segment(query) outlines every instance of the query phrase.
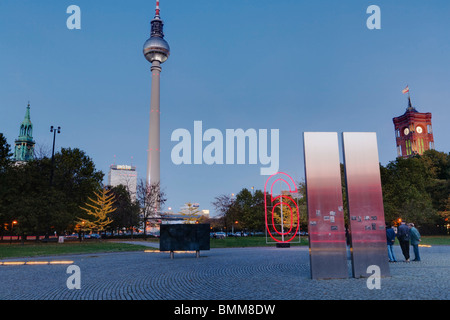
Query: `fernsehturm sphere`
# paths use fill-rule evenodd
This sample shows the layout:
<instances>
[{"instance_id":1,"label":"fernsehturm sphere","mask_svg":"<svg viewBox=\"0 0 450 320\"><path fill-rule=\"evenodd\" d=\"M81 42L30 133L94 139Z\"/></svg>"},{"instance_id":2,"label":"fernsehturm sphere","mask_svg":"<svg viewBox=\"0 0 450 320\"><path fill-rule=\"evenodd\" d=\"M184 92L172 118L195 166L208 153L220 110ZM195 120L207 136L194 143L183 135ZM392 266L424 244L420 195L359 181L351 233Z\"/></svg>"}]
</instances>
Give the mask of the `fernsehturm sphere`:
<instances>
[{"instance_id":1,"label":"fernsehturm sphere","mask_svg":"<svg viewBox=\"0 0 450 320\"><path fill-rule=\"evenodd\" d=\"M144 56L151 64L152 79L151 88L150 122L149 129L149 139L147 165L147 185L159 183L160 181L160 82L161 64L167 60L170 54L170 48L168 44L164 39L163 28L164 24L160 17L159 0L156 3L156 11L154 19L151 22L151 33L150 37L145 43L143 49Z\"/></svg>"}]
</instances>

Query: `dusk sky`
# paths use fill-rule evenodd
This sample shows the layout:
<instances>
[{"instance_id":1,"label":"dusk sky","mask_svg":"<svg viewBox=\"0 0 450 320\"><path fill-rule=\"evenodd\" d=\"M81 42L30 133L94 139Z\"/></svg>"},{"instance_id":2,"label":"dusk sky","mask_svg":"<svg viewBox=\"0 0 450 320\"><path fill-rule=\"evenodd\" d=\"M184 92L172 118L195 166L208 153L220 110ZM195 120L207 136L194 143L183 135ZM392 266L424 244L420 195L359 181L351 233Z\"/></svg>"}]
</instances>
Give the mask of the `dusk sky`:
<instances>
[{"instance_id":1,"label":"dusk sky","mask_svg":"<svg viewBox=\"0 0 450 320\"><path fill-rule=\"evenodd\" d=\"M261 163L253 165L175 165L171 159L171 150L177 143L170 140L173 131L182 127L194 134L194 121L202 121L204 131L212 127L225 134L225 129L280 129L280 171L288 173L297 181L304 180L303 132L358 132L377 132L380 164L385 165L397 156L392 118L403 114L407 107L407 96L401 92L409 84L413 106L420 112L431 112L435 145L438 151L450 152L450 25L448 0L372 0L337 1L263 0L161 0L161 17L164 21L165 38L171 47L171 56L161 67L161 181L168 198L166 205L176 211L186 202L195 202L214 213L211 203L217 195L237 193L244 187L262 189L268 176L260 175ZM51 151L53 135L49 130L51 125L63 127L56 139L56 151L62 147L81 148L92 158L97 169L104 172L106 184L109 167L112 163L137 166L139 178L145 179L148 141L151 75L150 64L143 56L142 47L150 33L150 22L154 15L155 0L103 1L0 0L0 130L13 148L29 100L31 104L31 118L37 147ZM378 5L381 10L381 30L369 30L366 25L368 5ZM81 30L68 30L66 22L70 15L66 11L71 4L81 8Z\"/></svg>"}]
</instances>

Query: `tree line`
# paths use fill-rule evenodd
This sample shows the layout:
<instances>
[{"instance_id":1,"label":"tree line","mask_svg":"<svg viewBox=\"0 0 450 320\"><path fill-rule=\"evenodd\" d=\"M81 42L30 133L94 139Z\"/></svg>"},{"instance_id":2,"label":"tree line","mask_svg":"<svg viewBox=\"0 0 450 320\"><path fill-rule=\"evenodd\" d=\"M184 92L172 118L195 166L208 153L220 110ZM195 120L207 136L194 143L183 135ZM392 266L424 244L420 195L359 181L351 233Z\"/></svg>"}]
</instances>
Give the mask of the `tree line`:
<instances>
[{"instance_id":1,"label":"tree line","mask_svg":"<svg viewBox=\"0 0 450 320\"><path fill-rule=\"evenodd\" d=\"M422 155L417 155L411 158L404 159L400 158L390 162L385 167L380 166L381 179L382 183L385 215L387 221L398 223L399 219L409 222L413 222L417 225L422 227L422 233L448 233L448 226L450 222L450 153L446 153L433 150L428 150Z\"/></svg>"},{"instance_id":2,"label":"tree line","mask_svg":"<svg viewBox=\"0 0 450 320\"><path fill-rule=\"evenodd\" d=\"M385 217L386 222L392 225L398 225L400 221L412 222L421 227L424 234L445 234L449 232L450 220L450 154L433 150L427 150L424 154L405 159L398 158L390 162L385 166L380 165L380 169ZM234 196L225 194L217 196L212 203L218 214L217 218L207 220L217 230L231 230L232 225L237 230L263 231L265 227L264 194L261 190L251 191L245 188ZM300 217L300 230L307 230L307 203L305 182L298 182L299 197L294 198L298 205ZM349 226L344 167L341 163L342 189L345 221ZM279 209L275 213L275 220L279 220L280 214ZM294 208L294 216L298 214ZM285 222L288 226L290 221L285 221ZM269 197L266 203L270 203Z\"/></svg>"},{"instance_id":3,"label":"tree line","mask_svg":"<svg viewBox=\"0 0 450 320\"><path fill-rule=\"evenodd\" d=\"M125 186L107 187L102 184L104 174L95 168L93 160L83 151L77 148L63 148L54 155L54 176L50 182L52 163L50 157L44 155L33 160L19 165L13 162L11 148L4 136L0 132L0 237L14 228L15 234L43 236L68 233L82 229L82 221L92 221L92 218L84 208L96 201L94 195L105 187L112 196L112 211L107 214L108 223L101 228L109 231L138 228L144 225L159 223L158 214L155 210L156 202L162 207L167 200L166 195L159 185L148 186L141 180L138 185L136 195L132 197ZM450 154L429 149L424 154L405 159L399 157L380 168L385 216L387 222L397 224L400 220L412 222L421 227L423 233L448 233L450 214ZM232 231L230 230L265 231L264 191L250 189L244 188L235 195L219 195L213 200L212 204L218 216L208 219L203 216L197 219L198 223L209 222L214 230ZM298 182L299 197L294 198L299 208L299 212L293 212L294 219L299 214L300 226L301 230L307 230L307 210L306 187L305 182ZM345 216L348 220L346 197L344 168L341 164L342 187ZM274 219L275 223L281 223L281 211L277 208ZM185 215L192 220L193 215L188 211Z\"/></svg>"},{"instance_id":4,"label":"tree line","mask_svg":"<svg viewBox=\"0 0 450 320\"><path fill-rule=\"evenodd\" d=\"M51 235L69 234L73 232L114 231L137 228L154 216L154 202L158 201L163 204L166 200L164 192L157 186L147 187L142 181L138 184L135 198L131 195L126 186L120 185L115 187L103 186L104 173L96 169L93 160L83 151L77 148L63 148L54 155L53 177L50 181L52 162L49 156L41 155L31 161L20 163L13 162L11 148L3 134L0 133L0 238L5 234L11 234L11 228L15 233L25 237L29 235L47 237ZM107 219L108 223L100 224L92 224L99 218L89 214L86 208L98 201L96 194L100 193L106 189L111 199L112 210L108 214Z\"/></svg>"}]
</instances>

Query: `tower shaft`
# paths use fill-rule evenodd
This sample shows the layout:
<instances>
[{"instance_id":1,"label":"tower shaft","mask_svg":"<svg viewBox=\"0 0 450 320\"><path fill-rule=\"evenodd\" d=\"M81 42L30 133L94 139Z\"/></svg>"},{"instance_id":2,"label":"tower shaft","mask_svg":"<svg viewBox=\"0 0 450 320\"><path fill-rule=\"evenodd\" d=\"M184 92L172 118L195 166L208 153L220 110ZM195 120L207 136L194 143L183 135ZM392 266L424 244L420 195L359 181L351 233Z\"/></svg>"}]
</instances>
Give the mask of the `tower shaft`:
<instances>
[{"instance_id":1,"label":"tower shaft","mask_svg":"<svg viewBox=\"0 0 450 320\"><path fill-rule=\"evenodd\" d=\"M155 59L152 63L151 72L152 72L151 95L150 114L149 133L149 138L147 168L147 184L150 185L155 184L160 182L160 75L161 71L160 62Z\"/></svg>"},{"instance_id":2,"label":"tower shaft","mask_svg":"<svg viewBox=\"0 0 450 320\"><path fill-rule=\"evenodd\" d=\"M160 180L160 96L160 82L161 64L167 60L170 54L170 48L168 44L164 39L164 35L163 28L164 24L160 17L159 0L157 0L156 5L155 16L151 23L151 31L150 38L144 43L143 52L145 57L151 64L152 80L151 89L150 117L147 162L147 174L146 181L147 193L155 192L160 193L160 189L161 185ZM159 213L161 206L158 195L154 205L155 213Z\"/></svg>"}]
</instances>

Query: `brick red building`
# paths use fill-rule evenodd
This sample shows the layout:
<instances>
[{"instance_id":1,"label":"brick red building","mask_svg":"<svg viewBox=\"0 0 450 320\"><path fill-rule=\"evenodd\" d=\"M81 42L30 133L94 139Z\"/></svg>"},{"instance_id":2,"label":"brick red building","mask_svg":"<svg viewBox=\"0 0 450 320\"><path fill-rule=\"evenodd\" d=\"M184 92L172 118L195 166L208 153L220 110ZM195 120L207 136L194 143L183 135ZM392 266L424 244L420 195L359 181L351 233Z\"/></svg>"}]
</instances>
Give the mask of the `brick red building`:
<instances>
[{"instance_id":1,"label":"brick red building","mask_svg":"<svg viewBox=\"0 0 450 320\"><path fill-rule=\"evenodd\" d=\"M434 149L434 142L431 119L432 117L431 113L420 113L412 106L410 97L408 97L408 107L403 115L393 118L393 122L395 127L395 131L397 150L397 156L407 158L417 154L422 155L427 150Z\"/></svg>"}]
</instances>

